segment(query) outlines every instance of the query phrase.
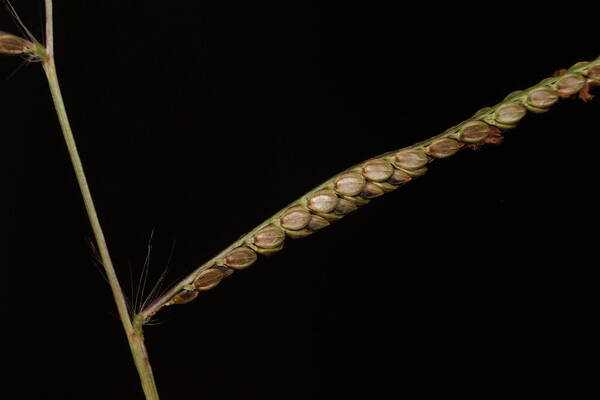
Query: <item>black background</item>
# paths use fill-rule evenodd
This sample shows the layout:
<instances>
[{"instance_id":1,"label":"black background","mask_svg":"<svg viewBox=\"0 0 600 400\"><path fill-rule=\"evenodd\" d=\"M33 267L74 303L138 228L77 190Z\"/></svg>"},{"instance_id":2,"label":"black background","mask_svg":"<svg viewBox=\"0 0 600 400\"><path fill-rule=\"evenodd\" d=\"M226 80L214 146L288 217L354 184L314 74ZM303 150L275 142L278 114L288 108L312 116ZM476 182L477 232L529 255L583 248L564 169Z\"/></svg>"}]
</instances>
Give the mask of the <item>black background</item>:
<instances>
[{"instance_id":1,"label":"black background","mask_svg":"<svg viewBox=\"0 0 600 400\"><path fill-rule=\"evenodd\" d=\"M153 229L150 282L154 282L169 261L169 285L276 211L327 178L360 160L425 139L469 117L479 108L499 102L508 92L530 86L559 69L600 55L598 37L584 9L569 5L527 13L518 6L497 4L468 13L425 2L413 11L396 2L355 6L345 3L291 2L153 1L57 1L55 5L57 66L65 100L115 264L127 294L141 272ZM290 399L410 399L437 396L547 395L580 396L597 376L587 363L597 359L597 307L595 196L599 99L590 102L564 101L548 114L530 116L500 145L435 163L426 177L380 199L317 235L287 244L283 252L233 276L192 303L163 310L144 332L162 399L233 399L242 396ZM21 60L3 56L0 67L5 149L17 194L9 197L13 261L3 265L3 317L12 374L5 399L143 399L138 380L109 290L97 269L89 245L91 232L40 65L26 65L13 75ZM42 2L14 2L33 34L41 36ZM0 30L19 32L6 11L2 12Z\"/></svg>"}]
</instances>

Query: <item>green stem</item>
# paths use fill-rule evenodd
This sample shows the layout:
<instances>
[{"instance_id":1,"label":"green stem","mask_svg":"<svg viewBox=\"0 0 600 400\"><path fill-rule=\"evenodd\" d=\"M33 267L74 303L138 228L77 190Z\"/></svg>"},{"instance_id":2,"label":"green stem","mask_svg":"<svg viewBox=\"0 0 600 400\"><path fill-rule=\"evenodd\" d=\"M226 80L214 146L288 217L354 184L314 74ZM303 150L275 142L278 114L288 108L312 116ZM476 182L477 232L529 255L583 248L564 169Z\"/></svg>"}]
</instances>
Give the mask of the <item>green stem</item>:
<instances>
[{"instance_id":1,"label":"green stem","mask_svg":"<svg viewBox=\"0 0 600 400\"><path fill-rule=\"evenodd\" d=\"M50 90L58 118L79 186L100 254L103 266L117 306L119 316L126 334L134 361L139 374L146 399L151 400L158 400L159 398L143 337L142 324L136 322L132 324L125 299L111 260L107 245L98 217L73 134L63 100L59 84L54 61L53 31L52 18L52 0L46 0L46 54L43 58L43 68L46 74Z\"/></svg>"}]
</instances>

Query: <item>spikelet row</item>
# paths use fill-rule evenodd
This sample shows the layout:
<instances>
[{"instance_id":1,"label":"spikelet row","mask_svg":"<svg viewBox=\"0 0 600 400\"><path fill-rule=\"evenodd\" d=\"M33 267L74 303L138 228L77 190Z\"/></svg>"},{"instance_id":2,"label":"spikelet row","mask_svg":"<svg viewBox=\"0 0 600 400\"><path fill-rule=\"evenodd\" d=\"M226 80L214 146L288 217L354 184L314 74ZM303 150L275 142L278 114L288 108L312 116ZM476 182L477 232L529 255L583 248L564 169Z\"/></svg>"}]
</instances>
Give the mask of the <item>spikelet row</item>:
<instances>
[{"instance_id":1,"label":"spikelet row","mask_svg":"<svg viewBox=\"0 0 600 400\"><path fill-rule=\"evenodd\" d=\"M476 149L486 144L499 144L502 140L502 132L515 127L528 112L541 113L548 111L559 99L577 95L586 101L591 98L589 91L591 87L600 86L600 58L593 62L576 64L568 70L559 71L557 76L545 80L525 91L513 92L495 107L480 110L470 119L428 140L402 150L387 153L346 170L296 201L244 237L237 247L229 249L210 266L200 271L191 284L187 285L166 304L183 304L195 299L200 292L213 288L225 277L237 270L243 270L256 262L259 255L271 255L282 250L287 238L295 239L308 236L326 227L374 199L403 185L425 174L431 161L449 157L465 147Z\"/></svg>"}]
</instances>

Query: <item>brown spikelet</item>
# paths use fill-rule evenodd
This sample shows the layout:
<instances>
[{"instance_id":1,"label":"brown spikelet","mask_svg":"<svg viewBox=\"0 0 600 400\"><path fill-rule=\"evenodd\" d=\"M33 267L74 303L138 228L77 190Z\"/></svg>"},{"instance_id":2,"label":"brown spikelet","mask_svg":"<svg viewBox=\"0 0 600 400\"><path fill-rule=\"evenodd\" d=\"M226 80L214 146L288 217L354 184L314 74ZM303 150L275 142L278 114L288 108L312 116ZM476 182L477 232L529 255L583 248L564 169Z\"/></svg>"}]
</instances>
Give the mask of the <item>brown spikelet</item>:
<instances>
[{"instance_id":1,"label":"brown spikelet","mask_svg":"<svg viewBox=\"0 0 600 400\"><path fill-rule=\"evenodd\" d=\"M226 265L236 270L244 269L256 262L257 258L256 253L252 250L246 247L239 247L228 254L225 260Z\"/></svg>"},{"instance_id":2,"label":"brown spikelet","mask_svg":"<svg viewBox=\"0 0 600 400\"><path fill-rule=\"evenodd\" d=\"M490 126L490 130L488 136L482 142L469 144L466 146L474 150L478 150L482 148L486 144L490 144L497 145L501 144L504 138L501 130L495 127Z\"/></svg>"},{"instance_id":3,"label":"brown spikelet","mask_svg":"<svg viewBox=\"0 0 600 400\"><path fill-rule=\"evenodd\" d=\"M0 54L15 55L31 52L31 49L35 46L31 42L15 35L8 33L0 31Z\"/></svg>"},{"instance_id":4,"label":"brown spikelet","mask_svg":"<svg viewBox=\"0 0 600 400\"><path fill-rule=\"evenodd\" d=\"M310 209L316 212L328 213L334 210L338 202L338 198L334 191L330 190L322 190L315 193L308 198L307 202Z\"/></svg>"},{"instance_id":5,"label":"brown spikelet","mask_svg":"<svg viewBox=\"0 0 600 400\"><path fill-rule=\"evenodd\" d=\"M290 209L280 217L280 222L282 227L289 230L300 230L304 228L308 225L310 218L310 212L299 205Z\"/></svg>"},{"instance_id":6,"label":"brown spikelet","mask_svg":"<svg viewBox=\"0 0 600 400\"><path fill-rule=\"evenodd\" d=\"M284 231L277 227L273 226L270 226L263 229L257 233L254 237L254 244L260 248L267 249L275 249L282 245L285 239L285 235Z\"/></svg>"},{"instance_id":7,"label":"brown spikelet","mask_svg":"<svg viewBox=\"0 0 600 400\"><path fill-rule=\"evenodd\" d=\"M196 298L198 297L199 293L198 291L191 289L184 289L172 298L172 300L166 305L179 304L184 304L188 303L192 301Z\"/></svg>"},{"instance_id":8,"label":"brown spikelet","mask_svg":"<svg viewBox=\"0 0 600 400\"><path fill-rule=\"evenodd\" d=\"M567 74L564 78L560 79L557 84L557 91L559 96L563 98L569 97L577 93L582 89L586 82L586 80L584 76L580 74Z\"/></svg>"}]
</instances>

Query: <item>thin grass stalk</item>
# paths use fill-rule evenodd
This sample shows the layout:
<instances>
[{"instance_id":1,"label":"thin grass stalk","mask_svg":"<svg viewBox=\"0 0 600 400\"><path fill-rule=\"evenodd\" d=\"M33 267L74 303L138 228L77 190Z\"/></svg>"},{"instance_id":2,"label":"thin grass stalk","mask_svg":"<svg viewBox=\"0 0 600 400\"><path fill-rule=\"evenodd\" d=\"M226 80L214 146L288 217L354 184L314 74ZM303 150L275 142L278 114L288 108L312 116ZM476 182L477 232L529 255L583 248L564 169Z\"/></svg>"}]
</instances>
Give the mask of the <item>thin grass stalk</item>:
<instances>
[{"instance_id":1,"label":"thin grass stalk","mask_svg":"<svg viewBox=\"0 0 600 400\"><path fill-rule=\"evenodd\" d=\"M119 316L126 334L130 348L141 382L147 400L158 400L159 398L147 352L144 342L142 325L137 319L132 325L125 298L113 266L105 238L95 207L71 127L63 100L58 80L54 59L53 23L52 14L52 0L45 0L46 10L46 54L41 56L43 68L45 72L60 125L75 173L100 254L102 262L118 311Z\"/></svg>"},{"instance_id":2,"label":"thin grass stalk","mask_svg":"<svg viewBox=\"0 0 600 400\"><path fill-rule=\"evenodd\" d=\"M561 98L578 96L585 101L591 99L590 88L600 85L600 57L593 61L577 63L569 69L559 71L552 77L548 78L525 90L511 93L497 105L480 110L472 117L438 135L408 147L386 153L351 167L327 180L267 219L212 258L200 266L143 310L135 318L147 323L163 306L186 303L196 298L201 291L213 288L225 277L237 270L246 268L257 260L256 253L266 255L274 254L282 249L286 238L300 238L311 234L353 211L377 197L425 174L430 162L448 157L465 148L477 149L485 144L499 144L502 140L504 131L514 128L527 112L540 113L546 112Z\"/></svg>"}]
</instances>

